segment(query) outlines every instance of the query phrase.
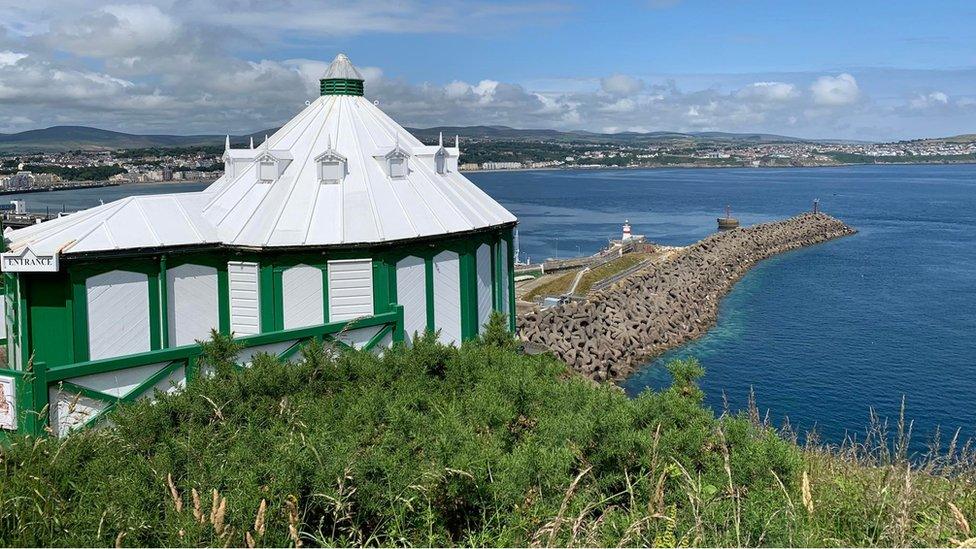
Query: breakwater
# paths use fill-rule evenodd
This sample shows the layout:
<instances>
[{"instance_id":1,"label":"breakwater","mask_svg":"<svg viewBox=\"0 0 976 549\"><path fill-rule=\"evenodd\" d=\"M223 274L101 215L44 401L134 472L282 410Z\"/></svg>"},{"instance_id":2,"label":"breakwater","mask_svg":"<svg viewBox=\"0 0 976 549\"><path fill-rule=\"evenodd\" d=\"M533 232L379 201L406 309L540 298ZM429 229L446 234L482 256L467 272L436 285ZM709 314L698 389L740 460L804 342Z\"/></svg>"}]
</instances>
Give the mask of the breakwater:
<instances>
[{"instance_id":1,"label":"breakwater","mask_svg":"<svg viewBox=\"0 0 976 549\"><path fill-rule=\"evenodd\" d=\"M571 302L542 311L532 311L517 318L518 335L524 341L547 348L581 374L597 381L620 379L627 376L640 362L702 335L715 322L719 301L750 268L760 261L780 253L852 234L857 231L824 213L806 213L784 220L714 234L684 249L669 260L654 264L581 302Z\"/></svg>"}]
</instances>

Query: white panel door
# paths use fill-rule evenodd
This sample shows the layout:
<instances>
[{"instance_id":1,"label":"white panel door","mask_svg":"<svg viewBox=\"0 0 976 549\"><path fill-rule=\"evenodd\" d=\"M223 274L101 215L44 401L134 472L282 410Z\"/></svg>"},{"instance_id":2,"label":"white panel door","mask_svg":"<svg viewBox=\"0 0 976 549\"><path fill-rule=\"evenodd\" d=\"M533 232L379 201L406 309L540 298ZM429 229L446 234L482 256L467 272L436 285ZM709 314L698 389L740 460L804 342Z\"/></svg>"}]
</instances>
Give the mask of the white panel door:
<instances>
[{"instance_id":1,"label":"white panel door","mask_svg":"<svg viewBox=\"0 0 976 549\"><path fill-rule=\"evenodd\" d=\"M330 322L348 320L373 315L373 296L372 259L358 259L356 260L337 260L328 262L329 290L329 310Z\"/></svg>"},{"instance_id":2,"label":"white panel door","mask_svg":"<svg viewBox=\"0 0 976 549\"><path fill-rule=\"evenodd\" d=\"M167 288L168 342L170 347L192 344L197 340L208 340L212 329L219 328L218 274L216 268L202 265L186 264L167 270Z\"/></svg>"},{"instance_id":3,"label":"white panel door","mask_svg":"<svg viewBox=\"0 0 976 549\"><path fill-rule=\"evenodd\" d=\"M284 329L288 329L318 325L324 323L324 305L323 278L321 269L311 266L302 264L289 268L282 273L282 287L283 325Z\"/></svg>"},{"instance_id":4,"label":"white panel door","mask_svg":"<svg viewBox=\"0 0 976 549\"><path fill-rule=\"evenodd\" d=\"M479 333L484 331L485 324L488 322L492 309L492 289L491 246L488 244L483 244L477 249L476 256L477 302Z\"/></svg>"},{"instance_id":5,"label":"white panel door","mask_svg":"<svg viewBox=\"0 0 976 549\"><path fill-rule=\"evenodd\" d=\"M257 263L249 262L228 262L228 271L229 281L231 329L235 336L251 335L260 333L260 308L259 267Z\"/></svg>"},{"instance_id":6,"label":"white panel door","mask_svg":"<svg viewBox=\"0 0 976 549\"><path fill-rule=\"evenodd\" d=\"M423 258L410 256L400 260L396 265L397 301L404 309L404 323L405 341L408 345L413 343L414 333L423 334L427 326L427 300L425 262Z\"/></svg>"},{"instance_id":7,"label":"white panel door","mask_svg":"<svg viewBox=\"0 0 976 549\"><path fill-rule=\"evenodd\" d=\"M440 341L447 344L457 344L461 342L461 314L459 257L456 252L445 251L433 257L434 293L434 312L435 328L440 330Z\"/></svg>"},{"instance_id":8,"label":"white panel door","mask_svg":"<svg viewBox=\"0 0 976 549\"><path fill-rule=\"evenodd\" d=\"M89 356L92 360L126 355L150 351L150 324L148 278L147 274L124 271L112 271L88 278L86 282L89 346Z\"/></svg>"}]
</instances>

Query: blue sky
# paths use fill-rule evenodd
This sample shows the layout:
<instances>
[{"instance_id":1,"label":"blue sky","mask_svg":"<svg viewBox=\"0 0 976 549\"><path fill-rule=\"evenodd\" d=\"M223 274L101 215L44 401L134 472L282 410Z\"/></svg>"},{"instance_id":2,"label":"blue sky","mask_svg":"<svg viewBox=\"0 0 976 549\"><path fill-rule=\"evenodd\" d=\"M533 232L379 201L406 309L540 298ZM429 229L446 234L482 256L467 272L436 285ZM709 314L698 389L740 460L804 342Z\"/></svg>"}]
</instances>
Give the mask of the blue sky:
<instances>
[{"instance_id":1,"label":"blue sky","mask_svg":"<svg viewBox=\"0 0 976 549\"><path fill-rule=\"evenodd\" d=\"M314 91L317 77L334 54L345 51L367 76L367 93L400 122L412 126L490 124L599 131L654 130L768 132L808 137L886 140L976 132L976 2L804 2L653 0L590 3L555 0L512 2L314 2L310 0L160 0L99 3L79 0L22 3L0 0L5 17L0 22L0 132L59 124L83 124L135 132L236 132L276 126L289 118Z\"/></svg>"}]
</instances>

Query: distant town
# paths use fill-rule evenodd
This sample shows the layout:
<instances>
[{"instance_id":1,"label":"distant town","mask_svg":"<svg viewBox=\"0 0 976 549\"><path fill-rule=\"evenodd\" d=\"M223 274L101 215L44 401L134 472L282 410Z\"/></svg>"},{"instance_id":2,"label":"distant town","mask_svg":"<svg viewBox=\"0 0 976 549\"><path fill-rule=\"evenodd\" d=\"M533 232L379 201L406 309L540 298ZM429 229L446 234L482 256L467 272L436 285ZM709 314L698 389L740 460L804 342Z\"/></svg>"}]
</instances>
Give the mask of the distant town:
<instances>
[{"instance_id":1,"label":"distant town","mask_svg":"<svg viewBox=\"0 0 976 549\"><path fill-rule=\"evenodd\" d=\"M496 127L444 128L461 133L462 156L459 167L461 171L537 169L691 167L794 167L897 163L976 163L976 135L884 143L802 141L780 136L737 134L682 134L661 132L654 134L601 134L503 129ZM111 148L87 145L73 150L50 150L57 147L45 142L36 153L26 150L0 150L0 192L19 192L88 186L96 182L115 184L213 181L223 173L223 147L216 144L130 148ZM425 143L436 144L444 129L412 130ZM465 136L466 129L475 136Z\"/></svg>"}]
</instances>

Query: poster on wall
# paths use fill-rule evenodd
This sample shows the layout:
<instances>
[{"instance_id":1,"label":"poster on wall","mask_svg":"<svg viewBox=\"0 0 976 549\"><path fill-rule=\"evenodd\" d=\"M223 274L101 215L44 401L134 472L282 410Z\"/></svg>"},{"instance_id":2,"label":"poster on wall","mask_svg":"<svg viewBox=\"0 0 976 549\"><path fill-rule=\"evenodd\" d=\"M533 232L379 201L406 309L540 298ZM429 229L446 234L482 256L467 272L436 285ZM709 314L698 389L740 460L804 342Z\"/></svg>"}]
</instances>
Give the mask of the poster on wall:
<instances>
[{"instance_id":1,"label":"poster on wall","mask_svg":"<svg viewBox=\"0 0 976 549\"><path fill-rule=\"evenodd\" d=\"M15 379L10 377L0 376L0 429L12 430L16 430L16 414Z\"/></svg>"}]
</instances>

